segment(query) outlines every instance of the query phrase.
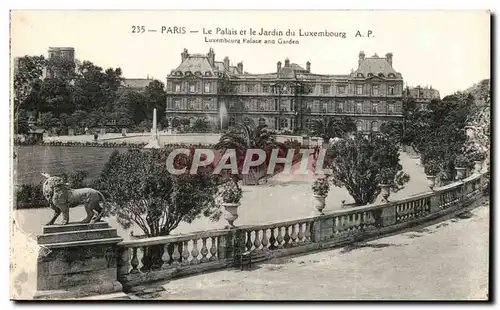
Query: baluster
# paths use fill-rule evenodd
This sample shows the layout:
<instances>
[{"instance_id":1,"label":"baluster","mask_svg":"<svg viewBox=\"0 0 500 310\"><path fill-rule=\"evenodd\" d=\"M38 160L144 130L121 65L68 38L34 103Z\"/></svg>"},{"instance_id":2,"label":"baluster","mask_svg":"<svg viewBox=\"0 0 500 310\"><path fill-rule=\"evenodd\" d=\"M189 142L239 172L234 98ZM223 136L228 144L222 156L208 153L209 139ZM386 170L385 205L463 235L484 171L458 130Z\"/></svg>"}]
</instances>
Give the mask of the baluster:
<instances>
[{"instance_id":1,"label":"baluster","mask_svg":"<svg viewBox=\"0 0 500 310\"><path fill-rule=\"evenodd\" d=\"M269 244L267 236L267 229L263 229L262 242L264 252L265 251L269 250L268 249L268 244Z\"/></svg>"},{"instance_id":2,"label":"baluster","mask_svg":"<svg viewBox=\"0 0 500 310\"><path fill-rule=\"evenodd\" d=\"M164 246L162 258L162 264L161 268L163 269L168 268L169 264L170 258L168 251L168 244L165 244Z\"/></svg>"},{"instance_id":3,"label":"baluster","mask_svg":"<svg viewBox=\"0 0 500 310\"><path fill-rule=\"evenodd\" d=\"M192 239L193 245L193 249L191 251L192 259L190 263L193 264L199 264L199 262L198 258L197 258L199 254L199 250L197 248L198 239L194 239L193 241Z\"/></svg>"},{"instance_id":4,"label":"baluster","mask_svg":"<svg viewBox=\"0 0 500 310\"><path fill-rule=\"evenodd\" d=\"M252 231L247 231L247 238L245 246L247 251L251 251L252 250L252 246L253 244L251 240L251 235Z\"/></svg>"},{"instance_id":5,"label":"baluster","mask_svg":"<svg viewBox=\"0 0 500 310\"><path fill-rule=\"evenodd\" d=\"M305 226L305 240L303 241L307 242L311 242L311 222L307 222Z\"/></svg>"},{"instance_id":6,"label":"baluster","mask_svg":"<svg viewBox=\"0 0 500 310\"><path fill-rule=\"evenodd\" d=\"M182 243L175 243L173 247L172 259L173 259L172 265L175 266L179 266L180 264L181 255L180 254L179 247L182 246Z\"/></svg>"},{"instance_id":7,"label":"baluster","mask_svg":"<svg viewBox=\"0 0 500 310\"><path fill-rule=\"evenodd\" d=\"M363 223L362 219L363 213L356 213L355 218L356 219L355 224L356 232L362 231L362 221Z\"/></svg>"},{"instance_id":8,"label":"baluster","mask_svg":"<svg viewBox=\"0 0 500 310\"><path fill-rule=\"evenodd\" d=\"M348 236L349 230L349 215L344 215L341 217L342 223L342 231L343 237L344 237Z\"/></svg>"},{"instance_id":9,"label":"baluster","mask_svg":"<svg viewBox=\"0 0 500 310\"><path fill-rule=\"evenodd\" d=\"M291 247L290 240L291 238L289 234L289 226L285 226L285 232L284 239L283 237L285 244L284 242L284 247L287 248ZM291 226L294 227L294 225Z\"/></svg>"},{"instance_id":10,"label":"baluster","mask_svg":"<svg viewBox=\"0 0 500 310\"><path fill-rule=\"evenodd\" d=\"M355 222L356 222L355 218L355 214L350 214L349 217L349 231L350 235L353 235L355 231Z\"/></svg>"},{"instance_id":11,"label":"baluster","mask_svg":"<svg viewBox=\"0 0 500 310\"><path fill-rule=\"evenodd\" d=\"M291 227L291 234L290 236L292 245L296 245L297 241L296 225L298 224L293 224ZM299 223L298 226L300 227L302 224Z\"/></svg>"},{"instance_id":12,"label":"baluster","mask_svg":"<svg viewBox=\"0 0 500 310\"><path fill-rule=\"evenodd\" d=\"M345 215L342 215L338 217L339 223L339 237L342 238L344 237L345 233L345 225L346 227L345 220Z\"/></svg>"},{"instance_id":13,"label":"baluster","mask_svg":"<svg viewBox=\"0 0 500 310\"><path fill-rule=\"evenodd\" d=\"M253 242L254 246L254 249L258 251L260 250L261 243L259 234L260 232L260 230L256 230L255 233L254 244Z\"/></svg>"},{"instance_id":14,"label":"baluster","mask_svg":"<svg viewBox=\"0 0 500 310\"><path fill-rule=\"evenodd\" d=\"M211 256L209 260L212 261L216 260L217 259L216 256L217 252L216 245L216 237L211 237L211 243L210 252Z\"/></svg>"},{"instance_id":15,"label":"baluster","mask_svg":"<svg viewBox=\"0 0 500 310\"><path fill-rule=\"evenodd\" d=\"M207 256L209 251L208 252L207 243L207 238L205 237L203 238L202 239L202 248L200 252L202 256L201 261L203 263L208 261L208 260Z\"/></svg>"},{"instance_id":16,"label":"baluster","mask_svg":"<svg viewBox=\"0 0 500 310\"><path fill-rule=\"evenodd\" d=\"M307 221L306 223L302 223L298 224L298 230L299 228L298 235L298 241L303 243L307 242L307 239L305 237L305 230L307 230L308 225Z\"/></svg>"},{"instance_id":17,"label":"baluster","mask_svg":"<svg viewBox=\"0 0 500 310\"><path fill-rule=\"evenodd\" d=\"M273 250L274 248L275 250L275 244L276 240L274 234L274 229L276 228L271 228L270 230L270 234L269 243L270 241L269 249Z\"/></svg>"},{"instance_id":18,"label":"baluster","mask_svg":"<svg viewBox=\"0 0 500 310\"><path fill-rule=\"evenodd\" d=\"M182 265L188 265L189 263L189 261L188 260L190 255L188 249L188 241L184 241L183 243L182 258Z\"/></svg>"},{"instance_id":19,"label":"baluster","mask_svg":"<svg viewBox=\"0 0 500 310\"><path fill-rule=\"evenodd\" d=\"M278 227L277 230L278 234L276 238L277 244L277 248L282 248L283 246L282 244L284 239L282 233L282 228L284 227Z\"/></svg>"},{"instance_id":20,"label":"baluster","mask_svg":"<svg viewBox=\"0 0 500 310\"><path fill-rule=\"evenodd\" d=\"M151 269L152 265L152 261L151 261L153 258L150 252L150 255L148 255L148 247L142 247L142 253L143 253L141 261L142 262L142 266L140 270L143 272L148 271Z\"/></svg>"},{"instance_id":21,"label":"baluster","mask_svg":"<svg viewBox=\"0 0 500 310\"><path fill-rule=\"evenodd\" d=\"M131 274L139 273L138 267L139 263L139 261L137 257L137 248L133 247L135 248L132 248L132 258L130 264L131 262L132 270L130 271L130 275Z\"/></svg>"}]
</instances>

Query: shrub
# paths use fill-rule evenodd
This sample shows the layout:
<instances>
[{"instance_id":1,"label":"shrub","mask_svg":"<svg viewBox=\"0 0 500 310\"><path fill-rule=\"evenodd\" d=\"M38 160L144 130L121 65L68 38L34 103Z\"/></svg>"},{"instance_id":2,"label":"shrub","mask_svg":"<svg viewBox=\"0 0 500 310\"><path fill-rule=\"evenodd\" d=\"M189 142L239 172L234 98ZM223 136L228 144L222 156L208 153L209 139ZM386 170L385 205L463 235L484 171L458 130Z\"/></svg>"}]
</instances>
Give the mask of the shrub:
<instances>
[{"instance_id":1,"label":"shrub","mask_svg":"<svg viewBox=\"0 0 500 310\"><path fill-rule=\"evenodd\" d=\"M470 161L465 155L461 154L457 156L455 160L455 167L458 167L465 168L469 167L471 163Z\"/></svg>"},{"instance_id":2,"label":"shrub","mask_svg":"<svg viewBox=\"0 0 500 310\"><path fill-rule=\"evenodd\" d=\"M99 182L99 187L106 195L112 206L111 214L115 214L119 224L125 228L129 228L134 224L141 228L147 236L159 236L168 235L182 221L189 223L202 215L215 220L220 217L220 212L214 201L214 197L217 191L217 185L209 173L199 173L194 175L188 174L172 175L168 172L165 162L170 150L161 149L148 151L132 150L121 153L113 152L103 170Z\"/></svg>"},{"instance_id":3,"label":"shrub","mask_svg":"<svg viewBox=\"0 0 500 310\"><path fill-rule=\"evenodd\" d=\"M396 181L396 176L401 175L402 167L399 161L399 148L395 140L384 134L371 135L366 137L360 134L356 134L352 139L340 140L335 143L335 146L330 149L327 155L328 159L327 167L332 169L333 184L338 187L345 187L349 193L354 198L356 205L363 205L374 202L381 190L379 184L389 182L393 185L399 182L399 189L410 177L401 177Z\"/></svg>"},{"instance_id":4,"label":"shrub","mask_svg":"<svg viewBox=\"0 0 500 310\"><path fill-rule=\"evenodd\" d=\"M48 205L43 195L42 188L42 184L22 184L17 188L15 193L16 199L17 204L27 204L32 206L38 206L42 205L43 206ZM24 207L30 207L29 205Z\"/></svg>"},{"instance_id":5,"label":"shrub","mask_svg":"<svg viewBox=\"0 0 500 310\"><path fill-rule=\"evenodd\" d=\"M239 203L242 197L242 190L239 186L238 183L231 179L223 185L217 196L217 201L225 203Z\"/></svg>"},{"instance_id":6,"label":"shrub","mask_svg":"<svg viewBox=\"0 0 500 310\"><path fill-rule=\"evenodd\" d=\"M314 195L321 196L325 196L328 194L330 187L327 179L325 178L320 178L315 180L312 186L312 188Z\"/></svg>"},{"instance_id":7,"label":"shrub","mask_svg":"<svg viewBox=\"0 0 500 310\"><path fill-rule=\"evenodd\" d=\"M428 158L423 156L421 158L422 165L423 164L426 175L431 176L436 176L441 170L441 166L438 160L432 158Z\"/></svg>"}]
</instances>

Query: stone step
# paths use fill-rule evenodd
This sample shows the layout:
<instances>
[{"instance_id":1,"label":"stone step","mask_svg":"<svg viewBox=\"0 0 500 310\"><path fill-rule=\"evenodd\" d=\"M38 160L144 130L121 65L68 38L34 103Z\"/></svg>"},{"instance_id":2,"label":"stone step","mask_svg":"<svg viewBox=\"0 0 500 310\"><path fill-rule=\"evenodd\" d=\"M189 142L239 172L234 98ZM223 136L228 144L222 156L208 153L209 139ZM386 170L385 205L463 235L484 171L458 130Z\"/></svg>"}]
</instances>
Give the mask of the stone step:
<instances>
[{"instance_id":1,"label":"stone step","mask_svg":"<svg viewBox=\"0 0 500 310\"><path fill-rule=\"evenodd\" d=\"M73 231L86 230L101 229L108 228L110 227L108 223L107 222L87 223L88 224L76 222L74 223L70 223L66 225L56 225L44 226L43 229L43 234L57 233L62 232L69 232Z\"/></svg>"},{"instance_id":2,"label":"stone step","mask_svg":"<svg viewBox=\"0 0 500 310\"><path fill-rule=\"evenodd\" d=\"M53 233L46 234L38 236L38 244L40 245L67 242L82 241L86 240L103 239L117 237L117 233L116 229L112 228L105 228L103 229L82 230L76 231L72 231Z\"/></svg>"}]
</instances>

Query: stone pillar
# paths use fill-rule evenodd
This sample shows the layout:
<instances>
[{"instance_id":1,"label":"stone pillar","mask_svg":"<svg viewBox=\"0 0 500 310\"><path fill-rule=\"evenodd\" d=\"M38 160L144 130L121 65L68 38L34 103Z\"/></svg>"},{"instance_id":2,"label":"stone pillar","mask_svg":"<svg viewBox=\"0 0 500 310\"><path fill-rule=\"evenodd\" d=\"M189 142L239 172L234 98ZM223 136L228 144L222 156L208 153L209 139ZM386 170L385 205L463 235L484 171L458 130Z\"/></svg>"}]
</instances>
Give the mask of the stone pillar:
<instances>
[{"instance_id":1,"label":"stone pillar","mask_svg":"<svg viewBox=\"0 0 500 310\"><path fill-rule=\"evenodd\" d=\"M321 220L320 218L316 218L311 224L312 224L311 233L311 238L312 242L320 242L321 240Z\"/></svg>"},{"instance_id":2,"label":"stone pillar","mask_svg":"<svg viewBox=\"0 0 500 310\"><path fill-rule=\"evenodd\" d=\"M434 193L434 195L430 197L430 212L433 213L437 212L441 210L440 203L440 194L438 193Z\"/></svg>"},{"instance_id":3,"label":"stone pillar","mask_svg":"<svg viewBox=\"0 0 500 310\"><path fill-rule=\"evenodd\" d=\"M37 292L34 299L60 299L79 298L97 295L116 293L122 293L122 285L117 279L117 269L118 249L117 244L123 240L117 233L116 229L112 228L105 221L92 224L71 223L67 225L44 226L43 234L38 236L38 245L41 245L37 265Z\"/></svg>"},{"instance_id":4,"label":"stone pillar","mask_svg":"<svg viewBox=\"0 0 500 310\"><path fill-rule=\"evenodd\" d=\"M391 226L392 225L396 224L397 220L397 214L396 205L393 206L385 207L382 209L382 223L383 227Z\"/></svg>"}]
</instances>

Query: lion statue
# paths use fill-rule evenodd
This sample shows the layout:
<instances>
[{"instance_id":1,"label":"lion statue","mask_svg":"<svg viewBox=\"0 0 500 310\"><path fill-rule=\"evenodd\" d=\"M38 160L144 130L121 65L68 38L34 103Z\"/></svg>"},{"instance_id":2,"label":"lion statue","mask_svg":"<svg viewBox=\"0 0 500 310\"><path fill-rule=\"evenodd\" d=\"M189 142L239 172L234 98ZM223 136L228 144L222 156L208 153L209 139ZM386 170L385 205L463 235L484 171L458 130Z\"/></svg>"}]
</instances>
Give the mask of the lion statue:
<instances>
[{"instance_id":1,"label":"lion statue","mask_svg":"<svg viewBox=\"0 0 500 310\"><path fill-rule=\"evenodd\" d=\"M62 225L67 225L69 222L69 209L80 205L84 205L87 217L81 221L84 223L99 222L104 213L105 209L104 207L105 199L101 192L91 188L71 189L67 183L60 177L47 175L49 174L41 173L46 179L42 186L43 195L47 200L50 206L54 211L54 217L45 225L52 225L62 212L63 216L63 220ZM100 205L101 202L103 206Z\"/></svg>"}]
</instances>

